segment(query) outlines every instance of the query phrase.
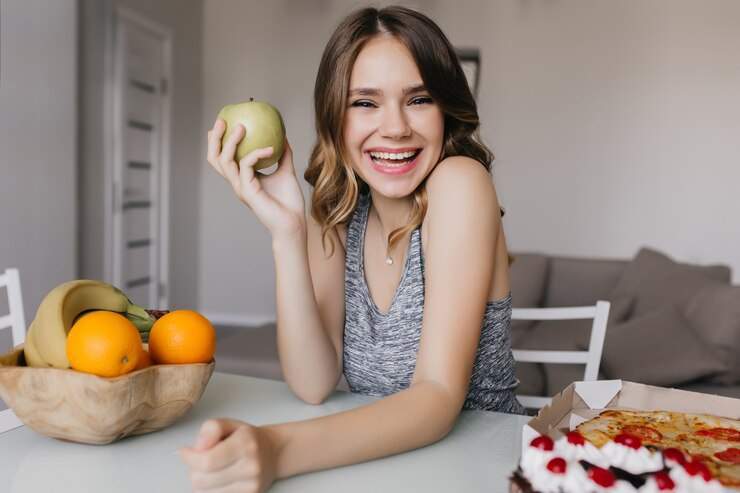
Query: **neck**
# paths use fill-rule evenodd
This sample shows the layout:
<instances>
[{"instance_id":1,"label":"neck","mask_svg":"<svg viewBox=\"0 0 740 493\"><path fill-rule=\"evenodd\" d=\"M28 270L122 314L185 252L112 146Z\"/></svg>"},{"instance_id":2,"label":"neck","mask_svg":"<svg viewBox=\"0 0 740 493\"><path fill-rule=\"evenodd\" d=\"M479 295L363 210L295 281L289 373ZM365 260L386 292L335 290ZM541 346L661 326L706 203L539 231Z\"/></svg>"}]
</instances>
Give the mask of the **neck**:
<instances>
[{"instance_id":1,"label":"neck","mask_svg":"<svg viewBox=\"0 0 740 493\"><path fill-rule=\"evenodd\" d=\"M372 205L375 210L385 232L389 234L393 231L407 224L411 210L411 201L409 197L398 198L400 199L386 197L371 191Z\"/></svg>"}]
</instances>

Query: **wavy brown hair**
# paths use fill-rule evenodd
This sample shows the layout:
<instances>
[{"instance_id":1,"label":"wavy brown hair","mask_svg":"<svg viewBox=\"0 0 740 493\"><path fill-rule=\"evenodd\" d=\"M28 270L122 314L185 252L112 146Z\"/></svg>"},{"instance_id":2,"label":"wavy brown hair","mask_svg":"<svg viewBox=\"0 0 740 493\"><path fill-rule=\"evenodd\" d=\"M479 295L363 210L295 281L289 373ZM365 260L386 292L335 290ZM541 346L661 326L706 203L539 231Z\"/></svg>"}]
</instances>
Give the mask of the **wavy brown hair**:
<instances>
[{"instance_id":1,"label":"wavy brown hair","mask_svg":"<svg viewBox=\"0 0 740 493\"><path fill-rule=\"evenodd\" d=\"M403 43L411 53L427 90L444 115L443 147L439 160L458 155L469 157L479 162L490 172L493 155L480 139L477 106L456 52L443 32L431 19L416 11L401 6L390 6L379 9L367 8L356 11L343 20L332 35L325 49L318 70L314 91L315 121L317 137L304 178L312 187L311 214L322 227L322 238L325 242L328 231L349 220L355 208L359 195L367 186L353 171L343 138L343 125L352 67L359 53L370 40L377 37L391 37ZM424 182L413 192L412 207L408 224L391 232L389 239L389 251L405 236L422 224L427 208L427 196ZM329 256L333 253L334 245L330 236Z\"/></svg>"}]
</instances>

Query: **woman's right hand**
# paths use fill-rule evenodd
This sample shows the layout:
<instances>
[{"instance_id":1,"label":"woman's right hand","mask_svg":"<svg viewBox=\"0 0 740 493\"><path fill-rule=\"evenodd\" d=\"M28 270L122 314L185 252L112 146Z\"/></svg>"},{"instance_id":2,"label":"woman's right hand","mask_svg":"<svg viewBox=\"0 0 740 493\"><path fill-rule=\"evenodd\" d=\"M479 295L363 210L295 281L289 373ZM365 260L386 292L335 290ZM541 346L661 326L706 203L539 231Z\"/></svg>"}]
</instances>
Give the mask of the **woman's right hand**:
<instances>
[{"instance_id":1,"label":"woman's right hand","mask_svg":"<svg viewBox=\"0 0 740 493\"><path fill-rule=\"evenodd\" d=\"M278 163L276 171L267 175L255 171L253 167L259 159L273 155L273 147L256 149L249 153L237 164L235 157L236 146L245 137L246 131L243 125L237 125L222 147L222 140L226 127L225 121L219 117L208 134L208 145L207 158L212 167L229 182L238 198L250 208L275 238L281 236L292 236L305 230L306 224L304 197L295 173L291 148L286 138L284 153Z\"/></svg>"}]
</instances>

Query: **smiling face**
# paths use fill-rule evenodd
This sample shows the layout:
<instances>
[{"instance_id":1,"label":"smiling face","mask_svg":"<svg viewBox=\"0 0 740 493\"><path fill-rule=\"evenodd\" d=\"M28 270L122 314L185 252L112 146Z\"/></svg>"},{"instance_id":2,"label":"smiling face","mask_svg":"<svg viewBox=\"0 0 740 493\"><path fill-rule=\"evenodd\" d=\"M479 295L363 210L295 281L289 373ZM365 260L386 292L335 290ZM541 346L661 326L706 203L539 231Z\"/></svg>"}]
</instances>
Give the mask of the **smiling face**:
<instances>
[{"instance_id":1,"label":"smiling face","mask_svg":"<svg viewBox=\"0 0 740 493\"><path fill-rule=\"evenodd\" d=\"M359 54L352 69L346 110L343 123L343 140L353 168L374 192L390 198L402 198L410 195L429 174L437 163L442 150L444 129L444 116L439 106L431 99L409 50L396 39L388 37L378 37L369 41Z\"/></svg>"}]
</instances>

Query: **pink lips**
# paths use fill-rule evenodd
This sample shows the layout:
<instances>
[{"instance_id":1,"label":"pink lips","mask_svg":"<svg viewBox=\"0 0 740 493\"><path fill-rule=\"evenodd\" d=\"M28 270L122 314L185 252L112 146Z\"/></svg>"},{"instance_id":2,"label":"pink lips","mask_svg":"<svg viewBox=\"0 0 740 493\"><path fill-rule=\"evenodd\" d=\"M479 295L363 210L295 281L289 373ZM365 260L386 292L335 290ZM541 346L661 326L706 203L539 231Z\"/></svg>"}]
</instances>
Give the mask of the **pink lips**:
<instances>
[{"instance_id":1,"label":"pink lips","mask_svg":"<svg viewBox=\"0 0 740 493\"><path fill-rule=\"evenodd\" d=\"M366 155L374 169L380 173L391 176L397 176L410 172L416 165L423 150L418 148L404 148L400 149L380 148L373 148L372 152L392 152L396 153L403 152L419 151L411 161L401 166L395 166L393 167L380 165L374 161L370 155L370 151L366 151Z\"/></svg>"}]
</instances>

